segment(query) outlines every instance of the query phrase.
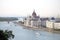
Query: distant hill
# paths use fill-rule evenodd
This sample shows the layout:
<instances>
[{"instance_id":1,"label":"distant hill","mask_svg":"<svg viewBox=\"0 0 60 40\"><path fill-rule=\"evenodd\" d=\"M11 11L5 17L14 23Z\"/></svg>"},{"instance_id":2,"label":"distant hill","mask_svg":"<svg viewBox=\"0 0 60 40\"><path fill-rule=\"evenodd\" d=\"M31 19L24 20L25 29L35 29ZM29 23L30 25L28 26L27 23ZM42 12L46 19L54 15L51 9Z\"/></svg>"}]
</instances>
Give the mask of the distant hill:
<instances>
[{"instance_id":1,"label":"distant hill","mask_svg":"<svg viewBox=\"0 0 60 40\"><path fill-rule=\"evenodd\" d=\"M18 18L14 17L0 17L0 21L11 21L18 20Z\"/></svg>"}]
</instances>

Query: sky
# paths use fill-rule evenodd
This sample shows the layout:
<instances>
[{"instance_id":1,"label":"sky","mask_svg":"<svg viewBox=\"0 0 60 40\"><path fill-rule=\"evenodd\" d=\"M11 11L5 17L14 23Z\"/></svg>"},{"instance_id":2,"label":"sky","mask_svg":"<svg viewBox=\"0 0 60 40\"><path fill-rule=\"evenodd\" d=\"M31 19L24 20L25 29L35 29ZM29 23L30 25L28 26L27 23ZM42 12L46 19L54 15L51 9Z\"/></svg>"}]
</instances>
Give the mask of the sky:
<instances>
[{"instance_id":1,"label":"sky","mask_svg":"<svg viewBox=\"0 0 60 40\"><path fill-rule=\"evenodd\" d=\"M15 17L26 16L30 16L33 12L34 9L35 11L36 12L38 16L43 17L50 17L54 16L55 17L60 14L60 0L0 0L0 17Z\"/></svg>"}]
</instances>

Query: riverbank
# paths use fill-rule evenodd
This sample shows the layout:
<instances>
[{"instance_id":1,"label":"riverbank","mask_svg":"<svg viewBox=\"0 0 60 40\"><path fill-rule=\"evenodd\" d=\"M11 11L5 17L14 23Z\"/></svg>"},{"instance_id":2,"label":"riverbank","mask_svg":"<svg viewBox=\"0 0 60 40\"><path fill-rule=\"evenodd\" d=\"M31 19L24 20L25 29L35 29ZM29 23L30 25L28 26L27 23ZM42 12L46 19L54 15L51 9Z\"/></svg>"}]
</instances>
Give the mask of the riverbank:
<instances>
[{"instance_id":1,"label":"riverbank","mask_svg":"<svg viewBox=\"0 0 60 40\"><path fill-rule=\"evenodd\" d=\"M0 17L0 22L3 21L14 21L19 19L16 17Z\"/></svg>"},{"instance_id":2,"label":"riverbank","mask_svg":"<svg viewBox=\"0 0 60 40\"><path fill-rule=\"evenodd\" d=\"M35 30L46 31L52 33L59 33L60 35L60 30L53 29L49 28L39 27L33 27L27 26L18 22L18 24L16 21L17 24L23 26L24 29Z\"/></svg>"}]
</instances>

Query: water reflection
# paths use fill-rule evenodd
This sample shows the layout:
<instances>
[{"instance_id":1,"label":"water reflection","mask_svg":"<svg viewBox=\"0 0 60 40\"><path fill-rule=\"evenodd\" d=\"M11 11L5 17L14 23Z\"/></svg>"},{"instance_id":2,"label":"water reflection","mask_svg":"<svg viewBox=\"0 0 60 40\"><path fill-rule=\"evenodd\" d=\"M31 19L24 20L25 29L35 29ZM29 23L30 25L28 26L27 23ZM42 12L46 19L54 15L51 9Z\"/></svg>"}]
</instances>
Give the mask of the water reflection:
<instances>
[{"instance_id":1,"label":"water reflection","mask_svg":"<svg viewBox=\"0 0 60 40\"><path fill-rule=\"evenodd\" d=\"M36 36L36 40L39 40L40 34L41 33L37 32L35 34Z\"/></svg>"}]
</instances>

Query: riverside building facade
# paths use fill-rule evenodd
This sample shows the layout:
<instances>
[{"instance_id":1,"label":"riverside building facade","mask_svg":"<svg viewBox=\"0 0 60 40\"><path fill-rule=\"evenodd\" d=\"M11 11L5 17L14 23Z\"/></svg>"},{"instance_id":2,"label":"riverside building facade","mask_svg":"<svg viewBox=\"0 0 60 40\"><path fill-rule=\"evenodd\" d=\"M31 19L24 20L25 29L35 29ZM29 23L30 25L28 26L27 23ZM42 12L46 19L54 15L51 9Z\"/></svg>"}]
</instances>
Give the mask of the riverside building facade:
<instances>
[{"instance_id":1,"label":"riverside building facade","mask_svg":"<svg viewBox=\"0 0 60 40\"><path fill-rule=\"evenodd\" d=\"M24 23L24 25L32 27L36 26L34 27L40 27L41 23L40 17L38 16L37 15L35 11L35 9L32 14L32 16L27 16L29 17L25 18Z\"/></svg>"}]
</instances>

